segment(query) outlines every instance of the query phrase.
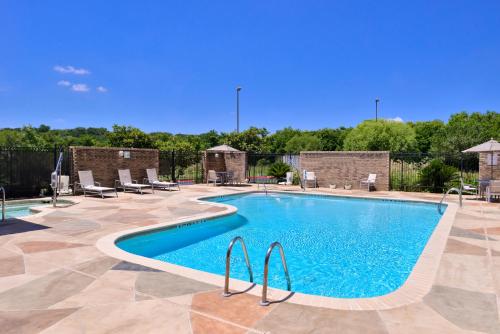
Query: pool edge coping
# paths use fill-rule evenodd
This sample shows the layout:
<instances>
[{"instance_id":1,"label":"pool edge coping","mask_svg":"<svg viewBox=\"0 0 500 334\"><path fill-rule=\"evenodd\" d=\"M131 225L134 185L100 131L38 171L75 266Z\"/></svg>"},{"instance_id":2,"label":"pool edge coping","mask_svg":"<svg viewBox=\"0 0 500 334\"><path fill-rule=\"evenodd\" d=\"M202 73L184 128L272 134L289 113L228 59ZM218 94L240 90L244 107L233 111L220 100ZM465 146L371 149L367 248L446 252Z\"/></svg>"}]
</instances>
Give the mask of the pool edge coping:
<instances>
[{"instance_id":1,"label":"pool edge coping","mask_svg":"<svg viewBox=\"0 0 500 334\"><path fill-rule=\"evenodd\" d=\"M458 204L446 202L447 207L433 231L406 281L397 289L385 295L367 298L340 298L312 295L296 292L286 301L296 304L342 310L384 310L398 307L420 301L432 288L453 222L458 208ZM180 218L164 223L124 230L107 235L99 239L96 243L96 247L105 254L122 260L135 263L220 287L224 287L224 276L210 273L129 253L115 245L118 240L138 234L146 233L188 223L230 215L237 212L237 208L231 205L206 201L206 199L248 194L253 193L263 193L263 191L250 190L216 195L204 195L189 199L200 205L223 207L224 211L213 213L203 213ZM344 194L340 195L317 192L299 193L331 197L343 197L388 200L437 204L439 202L423 199L388 198L369 196ZM281 300L290 296L290 291L268 287L268 297L272 300ZM250 282L230 278L230 289L241 291L246 289L250 286ZM261 296L262 285L257 285L246 293ZM295 192L272 190L273 193L298 194Z\"/></svg>"}]
</instances>

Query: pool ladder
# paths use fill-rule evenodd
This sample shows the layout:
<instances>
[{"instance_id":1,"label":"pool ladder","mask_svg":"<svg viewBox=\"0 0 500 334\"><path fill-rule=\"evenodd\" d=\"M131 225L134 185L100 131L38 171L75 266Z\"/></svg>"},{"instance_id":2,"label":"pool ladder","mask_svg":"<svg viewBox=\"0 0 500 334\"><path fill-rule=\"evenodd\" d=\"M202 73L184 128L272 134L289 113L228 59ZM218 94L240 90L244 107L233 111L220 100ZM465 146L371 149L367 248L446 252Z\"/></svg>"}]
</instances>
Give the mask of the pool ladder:
<instances>
[{"instance_id":1,"label":"pool ladder","mask_svg":"<svg viewBox=\"0 0 500 334\"><path fill-rule=\"evenodd\" d=\"M287 282L287 290L291 292L291 282L284 252L282 245L276 241L271 244L267 251L265 259L264 270L264 276L262 294L260 304L262 306L268 306L271 302L267 299L268 277L268 268L271 254L275 247L279 248L281 259ZM231 253L234 245L237 241L240 241L244 253L246 265L249 273L250 282L253 283L253 274L246 246L244 242L242 237L238 236L233 238L228 247L226 255L226 259L225 282L223 296L228 297L232 295L229 291L230 260Z\"/></svg>"},{"instance_id":2,"label":"pool ladder","mask_svg":"<svg viewBox=\"0 0 500 334\"><path fill-rule=\"evenodd\" d=\"M447 195L453 191L457 192L459 195L459 206L461 207L463 206L462 199L462 187L458 188L453 187L453 188L448 189L444 194L441 200L438 205L438 211L441 215L442 213L442 205Z\"/></svg>"},{"instance_id":3,"label":"pool ladder","mask_svg":"<svg viewBox=\"0 0 500 334\"><path fill-rule=\"evenodd\" d=\"M6 218L5 209L5 191L4 187L0 186L0 191L2 194L1 200L2 208L2 222L5 222Z\"/></svg>"}]
</instances>

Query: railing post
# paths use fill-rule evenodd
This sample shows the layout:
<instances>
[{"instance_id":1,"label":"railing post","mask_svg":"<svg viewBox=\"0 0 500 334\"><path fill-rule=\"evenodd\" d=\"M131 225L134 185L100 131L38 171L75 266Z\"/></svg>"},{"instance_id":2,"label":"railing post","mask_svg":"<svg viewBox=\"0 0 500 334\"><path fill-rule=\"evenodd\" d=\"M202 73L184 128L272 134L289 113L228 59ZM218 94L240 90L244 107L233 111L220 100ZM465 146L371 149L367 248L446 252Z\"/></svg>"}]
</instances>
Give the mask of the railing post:
<instances>
[{"instance_id":1,"label":"railing post","mask_svg":"<svg viewBox=\"0 0 500 334\"><path fill-rule=\"evenodd\" d=\"M176 182L175 170L176 170L175 153L174 149L173 151L172 149L171 156L171 176L172 182Z\"/></svg>"}]
</instances>

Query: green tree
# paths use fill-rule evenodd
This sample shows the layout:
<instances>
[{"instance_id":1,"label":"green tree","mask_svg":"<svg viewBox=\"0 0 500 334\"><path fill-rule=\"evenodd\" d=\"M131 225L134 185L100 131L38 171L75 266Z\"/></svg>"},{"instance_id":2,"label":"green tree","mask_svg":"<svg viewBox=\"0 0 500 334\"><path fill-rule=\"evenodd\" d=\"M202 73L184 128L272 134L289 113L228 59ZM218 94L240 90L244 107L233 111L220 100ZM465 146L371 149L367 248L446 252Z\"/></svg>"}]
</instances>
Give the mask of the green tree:
<instances>
[{"instance_id":1,"label":"green tree","mask_svg":"<svg viewBox=\"0 0 500 334\"><path fill-rule=\"evenodd\" d=\"M283 162L279 161L277 161L270 166L268 171L268 175L273 176L277 178L282 178L286 176L286 173L290 171L291 169L289 165Z\"/></svg>"},{"instance_id":2,"label":"green tree","mask_svg":"<svg viewBox=\"0 0 500 334\"><path fill-rule=\"evenodd\" d=\"M484 114L477 112L472 113L462 112L451 115L447 124L434 136L431 149L432 151L441 152L460 152L468 148L479 144L492 138L500 140L500 113L492 111L488 111Z\"/></svg>"},{"instance_id":3,"label":"green tree","mask_svg":"<svg viewBox=\"0 0 500 334\"><path fill-rule=\"evenodd\" d=\"M420 181L422 186L428 187L431 192L442 192L442 191L446 184L457 179L458 175L458 169L452 166L447 165L440 159L434 159L429 162L429 164L420 171Z\"/></svg>"},{"instance_id":4,"label":"green tree","mask_svg":"<svg viewBox=\"0 0 500 334\"><path fill-rule=\"evenodd\" d=\"M415 130L410 126L402 122L387 120L368 120L361 123L349 132L344 141L344 149L354 151L381 151L385 150L394 152L413 151L416 149L416 139Z\"/></svg>"},{"instance_id":5,"label":"green tree","mask_svg":"<svg viewBox=\"0 0 500 334\"><path fill-rule=\"evenodd\" d=\"M287 153L297 154L303 151L315 151L320 150L321 146L320 139L311 134L303 133L305 134L300 134L295 136L287 142L285 149Z\"/></svg>"},{"instance_id":6,"label":"green tree","mask_svg":"<svg viewBox=\"0 0 500 334\"><path fill-rule=\"evenodd\" d=\"M300 130L291 128L290 126L285 128L277 131L273 134L267 137L265 143L265 150L266 152L282 154L283 153L287 153L286 146L289 141L294 137L302 133Z\"/></svg>"},{"instance_id":7,"label":"green tree","mask_svg":"<svg viewBox=\"0 0 500 334\"><path fill-rule=\"evenodd\" d=\"M432 121L424 121L413 123L411 124L415 131L416 136L415 136L418 150L425 153L430 151L432 143L436 140L436 138L446 125L442 121L438 120L434 120Z\"/></svg>"},{"instance_id":8,"label":"green tree","mask_svg":"<svg viewBox=\"0 0 500 334\"><path fill-rule=\"evenodd\" d=\"M339 151L343 149L343 145L346 137L349 132L350 132L351 128L339 127L341 128L334 129L326 128L314 131L314 135L319 138L320 142L320 149L323 151Z\"/></svg>"},{"instance_id":9,"label":"green tree","mask_svg":"<svg viewBox=\"0 0 500 334\"><path fill-rule=\"evenodd\" d=\"M147 134L136 128L129 126L125 126L113 125L113 131L108 134L108 137L110 145L116 147L123 147L146 148L152 148L153 144L152 140Z\"/></svg>"},{"instance_id":10,"label":"green tree","mask_svg":"<svg viewBox=\"0 0 500 334\"><path fill-rule=\"evenodd\" d=\"M228 133L224 133L220 136L222 136L221 142L239 150L250 152L254 152L259 153L263 152L263 144L268 133L267 129L263 128L250 127L250 128L242 132L238 133L234 132Z\"/></svg>"}]
</instances>

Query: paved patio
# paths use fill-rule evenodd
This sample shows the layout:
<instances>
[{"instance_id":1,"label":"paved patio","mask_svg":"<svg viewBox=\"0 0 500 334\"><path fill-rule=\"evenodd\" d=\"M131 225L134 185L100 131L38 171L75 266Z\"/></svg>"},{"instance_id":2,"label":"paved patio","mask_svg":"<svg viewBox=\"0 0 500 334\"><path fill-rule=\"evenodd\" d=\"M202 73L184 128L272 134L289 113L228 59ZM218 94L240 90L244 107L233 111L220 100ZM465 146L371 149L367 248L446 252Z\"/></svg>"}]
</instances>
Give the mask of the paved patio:
<instances>
[{"instance_id":1,"label":"paved patio","mask_svg":"<svg viewBox=\"0 0 500 334\"><path fill-rule=\"evenodd\" d=\"M77 198L81 203L68 208L50 209L41 214L21 220L13 220L0 227L0 332L8 333L276 333L500 333L500 205L466 200L465 207L457 212L431 291L421 301L395 309L374 311L347 311L297 305L290 301L266 307L258 306L259 298L247 293L223 298L219 287L106 256L95 247L96 241L106 235L123 230L175 220L183 217L201 215L224 209L195 204L191 199L202 195L231 193L250 189L246 187L219 187L196 185L183 187L180 192L157 192L153 195L119 194L119 198ZM370 194L389 197L439 199L437 195L413 193L377 192ZM339 190L335 193L357 193Z\"/></svg>"}]
</instances>

